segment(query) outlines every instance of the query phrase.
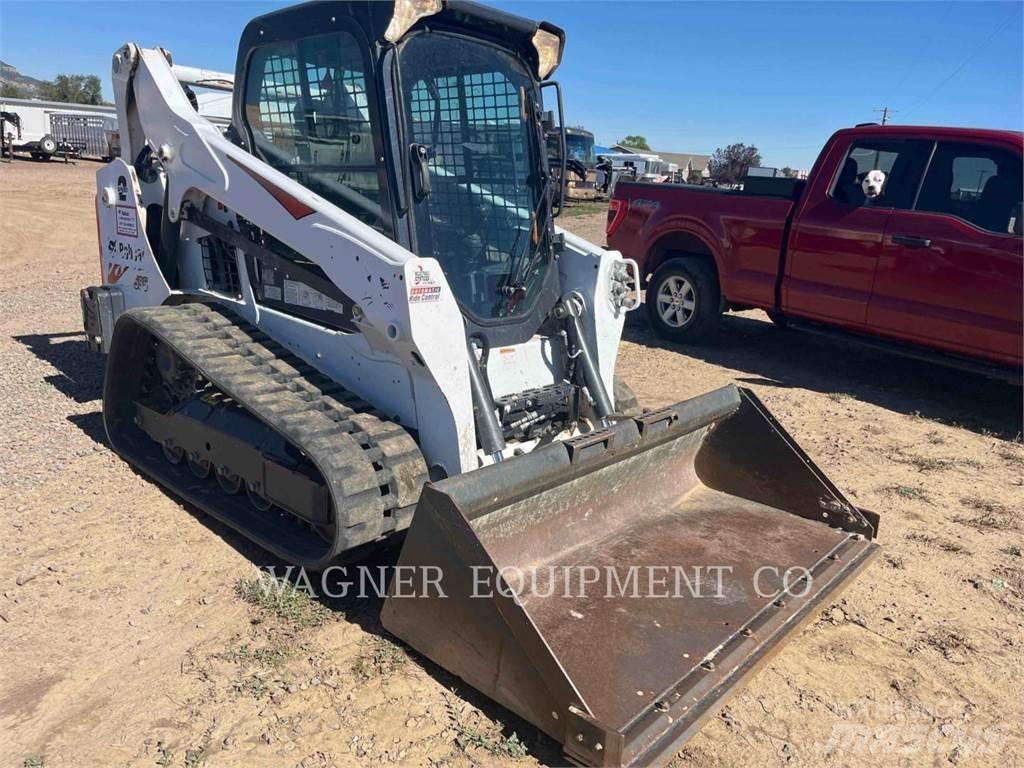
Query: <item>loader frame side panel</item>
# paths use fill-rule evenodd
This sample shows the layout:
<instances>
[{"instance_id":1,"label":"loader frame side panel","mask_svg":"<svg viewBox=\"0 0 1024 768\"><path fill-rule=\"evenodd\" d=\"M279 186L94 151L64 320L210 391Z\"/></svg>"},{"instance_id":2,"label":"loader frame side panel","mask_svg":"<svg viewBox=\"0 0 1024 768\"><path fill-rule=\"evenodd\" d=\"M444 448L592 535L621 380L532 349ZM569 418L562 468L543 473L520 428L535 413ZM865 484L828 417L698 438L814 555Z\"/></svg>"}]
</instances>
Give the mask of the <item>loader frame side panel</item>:
<instances>
[{"instance_id":1,"label":"loader frame side panel","mask_svg":"<svg viewBox=\"0 0 1024 768\"><path fill-rule=\"evenodd\" d=\"M218 129L193 110L162 51L126 46L118 54L123 62L115 80L131 65L134 74L125 82L125 100L135 102L131 112L150 145L164 147L162 164L167 175L166 217L177 222L187 201L202 210L207 198L212 198L246 220L255 223L289 247L318 264L332 283L347 290L362 312L357 326L375 352L391 356L408 371L415 387L418 410L416 424L427 460L450 476L476 468L477 460L473 424L467 353L463 345L452 345L449 340L464 336L463 317L437 260L417 258L404 248L227 140ZM271 185L314 212L295 219L263 183ZM416 293L413 272L430 274L431 294ZM308 363L317 364L316 350L296 350ZM337 373L341 384L355 387L341 367ZM372 395L372 387L360 391Z\"/></svg>"},{"instance_id":2,"label":"loader frame side panel","mask_svg":"<svg viewBox=\"0 0 1024 768\"><path fill-rule=\"evenodd\" d=\"M121 290L124 300L124 309L162 304L171 292L146 233L148 213L142 204L142 194L135 169L119 157L97 171L97 231L99 242L102 280L104 285L116 286Z\"/></svg>"}]
</instances>

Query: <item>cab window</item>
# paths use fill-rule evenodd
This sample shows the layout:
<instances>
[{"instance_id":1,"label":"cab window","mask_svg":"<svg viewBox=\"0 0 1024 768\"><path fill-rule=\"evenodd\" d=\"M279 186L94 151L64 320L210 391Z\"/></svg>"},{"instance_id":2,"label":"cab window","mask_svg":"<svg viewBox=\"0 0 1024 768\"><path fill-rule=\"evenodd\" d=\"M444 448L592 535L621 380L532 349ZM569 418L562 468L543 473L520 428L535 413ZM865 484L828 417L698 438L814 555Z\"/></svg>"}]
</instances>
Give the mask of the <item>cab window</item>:
<instances>
[{"instance_id":1,"label":"cab window","mask_svg":"<svg viewBox=\"0 0 1024 768\"><path fill-rule=\"evenodd\" d=\"M266 162L365 223L387 233L391 227L385 212L384 173L377 163L374 138L375 118L369 98L364 52L352 34L341 32L268 45L256 50L250 60L246 92L245 116L253 136L254 152Z\"/></svg>"},{"instance_id":2,"label":"cab window","mask_svg":"<svg viewBox=\"0 0 1024 768\"><path fill-rule=\"evenodd\" d=\"M920 191L915 210L947 214L964 220L981 229L1004 234L1012 232L1014 218L1022 197L1022 156L1000 147L966 143L938 142Z\"/></svg>"},{"instance_id":3,"label":"cab window","mask_svg":"<svg viewBox=\"0 0 1024 768\"><path fill-rule=\"evenodd\" d=\"M930 143L915 140L865 139L854 140L834 179L830 195L836 201L855 207L867 206L889 208L910 208L919 182ZM865 181L871 171L881 171L884 175L880 193L874 198L865 193Z\"/></svg>"}]
</instances>

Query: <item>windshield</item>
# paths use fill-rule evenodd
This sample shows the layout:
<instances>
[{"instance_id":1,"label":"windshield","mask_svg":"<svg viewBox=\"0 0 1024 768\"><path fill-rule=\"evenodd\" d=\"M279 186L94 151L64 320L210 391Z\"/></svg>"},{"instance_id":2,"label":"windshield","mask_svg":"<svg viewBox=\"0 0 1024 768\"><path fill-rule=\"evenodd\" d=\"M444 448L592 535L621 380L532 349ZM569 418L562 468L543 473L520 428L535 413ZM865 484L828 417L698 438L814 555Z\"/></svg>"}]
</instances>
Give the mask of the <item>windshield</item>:
<instances>
[{"instance_id":1,"label":"windshield","mask_svg":"<svg viewBox=\"0 0 1024 768\"><path fill-rule=\"evenodd\" d=\"M591 165L595 164L594 148L594 142L592 137L571 134L567 132L566 137L567 154L568 158L576 160L587 165Z\"/></svg>"},{"instance_id":2,"label":"windshield","mask_svg":"<svg viewBox=\"0 0 1024 768\"><path fill-rule=\"evenodd\" d=\"M403 102L409 141L425 147L431 192L414 209L418 254L438 259L463 309L482 321L525 315L539 292L549 261L548 223L538 147L538 126L534 117L534 81L517 58L493 46L442 33L429 32L411 37L402 47L399 58L403 80Z\"/></svg>"}]
</instances>

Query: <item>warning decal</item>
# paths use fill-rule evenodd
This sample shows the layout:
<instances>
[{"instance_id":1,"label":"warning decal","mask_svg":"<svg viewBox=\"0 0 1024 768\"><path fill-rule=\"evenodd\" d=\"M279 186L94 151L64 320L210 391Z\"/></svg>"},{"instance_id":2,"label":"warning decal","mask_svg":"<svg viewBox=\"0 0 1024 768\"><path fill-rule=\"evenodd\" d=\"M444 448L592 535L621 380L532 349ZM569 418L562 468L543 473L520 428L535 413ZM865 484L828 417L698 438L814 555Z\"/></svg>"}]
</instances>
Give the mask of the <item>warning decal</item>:
<instances>
[{"instance_id":1,"label":"warning decal","mask_svg":"<svg viewBox=\"0 0 1024 768\"><path fill-rule=\"evenodd\" d=\"M124 206L118 205L116 208L116 228L117 234L130 237L138 237L138 222L135 206Z\"/></svg>"}]
</instances>

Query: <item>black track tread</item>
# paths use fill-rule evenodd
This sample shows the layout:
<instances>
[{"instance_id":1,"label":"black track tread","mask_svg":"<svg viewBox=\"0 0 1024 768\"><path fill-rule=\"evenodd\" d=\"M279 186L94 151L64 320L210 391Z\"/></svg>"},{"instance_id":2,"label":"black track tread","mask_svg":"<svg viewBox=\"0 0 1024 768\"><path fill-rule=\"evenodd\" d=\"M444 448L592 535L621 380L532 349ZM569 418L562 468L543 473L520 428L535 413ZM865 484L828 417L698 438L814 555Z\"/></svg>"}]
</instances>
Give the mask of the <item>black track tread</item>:
<instances>
[{"instance_id":1,"label":"black track tread","mask_svg":"<svg viewBox=\"0 0 1024 768\"><path fill-rule=\"evenodd\" d=\"M344 540L339 542L339 552L374 540L395 526L386 522L394 510L414 504L427 477L425 461L415 441L403 427L367 410L367 404L243 319L218 306L200 303L133 310L132 319L176 350L212 384L285 437L314 463L323 475L334 501L336 527Z\"/></svg>"}]
</instances>

